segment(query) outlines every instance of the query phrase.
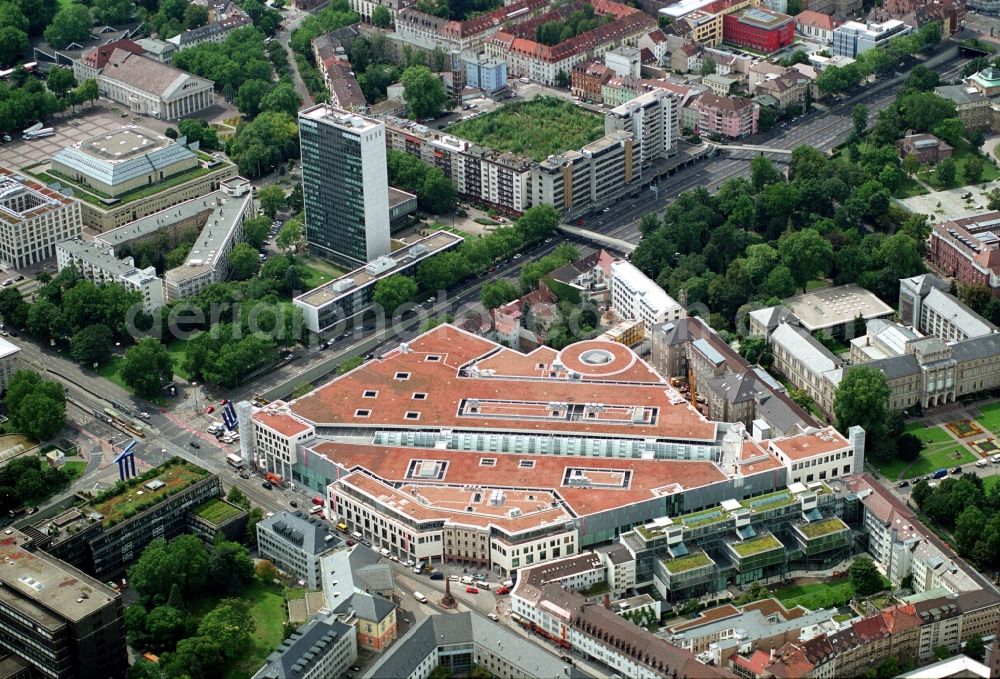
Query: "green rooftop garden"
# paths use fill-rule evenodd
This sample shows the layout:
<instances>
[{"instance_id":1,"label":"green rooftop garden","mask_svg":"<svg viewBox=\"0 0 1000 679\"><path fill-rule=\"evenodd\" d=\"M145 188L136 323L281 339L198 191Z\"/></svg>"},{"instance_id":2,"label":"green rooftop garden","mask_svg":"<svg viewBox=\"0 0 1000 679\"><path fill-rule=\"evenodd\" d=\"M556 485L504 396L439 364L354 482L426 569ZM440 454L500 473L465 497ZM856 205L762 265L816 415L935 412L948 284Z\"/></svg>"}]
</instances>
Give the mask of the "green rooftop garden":
<instances>
[{"instance_id":1,"label":"green rooftop garden","mask_svg":"<svg viewBox=\"0 0 1000 679\"><path fill-rule=\"evenodd\" d=\"M209 476L209 471L178 458L173 458L162 465L152 469L127 483L119 482L112 488L94 498L87 510L103 514L105 527L111 527L123 520L129 519L166 498ZM155 479L162 481L165 485L155 490L146 489L145 484Z\"/></svg>"},{"instance_id":2,"label":"green rooftop garden","mask_svg":"<svg viewBox=\"0 0 1000 679\"><path fill-rule=\"evenodd\" d=\"M697 552L680 557L663 561L664 565L668 572L672 574L677 574L703 567L715 564L704 552Z\"/></svg>"},{"instance_id":3,"label":"green rooftop garden","mask_svg":"<svg viewBox=\"0 0 1000 679\"><path fill-rule=\"evenodd\" d=\"M242 510L235 506L216 498L211 498L193 510L195 515L212 523L218 525L227 521L239 515Z\"/></svg>"},{"instance_id":4,"label":"green rooftop garden","mask_svg":"<svg viewBox=\"0 0 1000 679\"><path fill-rule=\"evenodd\" d=\"M724 520L728 517L728 513L719 506L715 507L679 517L680 522L690 528L694 528Z\"/></svg>"},{"instance_id":5,"label":"green rooftop garden","mask_svg":"<svg viewBox=\"0 0 1000 679\"><path fill-rule=\"evenodd\" d=\"M781 542L770 533L766 533L755 538L741 542L729 543L731 548L740 556L744 558L765 552L784 548Z\"/></svg>"},{"instance_id":6,"label":"green rooftop garden","mask_svg":"<svg viewBox=\"0 0 1000 679\"><path fill-rule=\"evenodd\" d=\"M812 539L847 530L849 529L840 518L833 517L814 522L798 525L796 528L808 538Z\"/></svg>"},{"instance_id":7,"label":"green rooftop garden","mask_svg":"<svg viewBox=\"0 0 1000 679\"><path fill-rule=\"evenodd\" d=\"M643 525L638 525L635 529L644 539L651 540L663 536L664 532L660 528L648 529Z\"/></svg>"}]
</instances>

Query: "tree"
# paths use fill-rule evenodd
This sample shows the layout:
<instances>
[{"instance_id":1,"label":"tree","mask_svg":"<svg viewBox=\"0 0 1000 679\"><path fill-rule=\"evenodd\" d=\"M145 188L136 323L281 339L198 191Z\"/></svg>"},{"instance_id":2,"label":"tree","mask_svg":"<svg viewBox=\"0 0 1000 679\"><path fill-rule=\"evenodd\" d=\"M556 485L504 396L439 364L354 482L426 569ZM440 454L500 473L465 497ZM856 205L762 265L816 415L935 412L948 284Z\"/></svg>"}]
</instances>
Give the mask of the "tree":
<instances>
[{"instance_id":1,"label":"tree","mask_svg":"<svg viewBox=\"0 0 1000 679\"><path fill-rule=\"evenodd\" d=\"M404 88L404 99L408 107L408 113L411 118L425 119L435 117L441 110L447 100L447 96L441 79L424 66L411 66L404 71L400 81Z\"/></svg>"},{"instance_id":2,"label":"tree","mask_svg":"<svg viewBox=\"0 0 1000 679\"><path fill-rule=\"evenodd\" d=\"M78 102L90 101L92 103L99 98L99 92L95 78L89 78L84 81L77 89L75 93L75 97Z\"/></svg>"},{"instance_id":3,"label":"tree","mask_svg":"<svg viewBox=\"0 0 1000 679\"><path fill-rule=\"evenodd\" d=\"M859 596L867 596L878 592L884 589L881 577L874 563L870 558L862 556L854 560L848 570L848 574L849 580L855 592Z\"/></svg>"},{"instance_id":4,"label":"tree","mask_svg":"<svg viewBox=\"0 0 1000 679\"><path fill-rule=\"evenodd\" d=\"M264 511L259 507L253 507L249 512L245 535L246 544L250 547L256 547L257 543L257 534L256 527L258 523L264 519Z\"/></svg>"},{"instance_id":5,"label":"tree","mask_svg":"<svg viewBox=\"0 0 1000 679\"><path fill-rule=\"evenodd\" d=\"M68 91L78 85L71 69L55 67L50 71L46 82L47 88L54 94L59 97L64 97Z\"/></svg>"},{"instance_id":6,"label":"tree","mask_svg":"<svg viewBox=\"0 0 1000 679\"><path fill-rule=\"evenodd\" d=\"M16 431L22 432L39 441L47 440L56 434L65 424L65 393L61 385L54 381L43 380L38 374L28 370L18 370L11 378L5 398L8 414L12 428Z\"/></svg>"},{"instance_id":7,"label":"tree","mask_svg":"<svg viewBox=\"0 0 1000 679\"><path fill-rule=\"evenodd\" d=\"M399 306L410 300L416 295L417 285L413 278L398 273L376 283L373 295L374 304L381 306L387 315L393 314Z\"/></svg>"},{"instance_id":8,"label":"tree","mask_svg":"<svg viewBox=\"0 0 1000 679\"><path fill-rule=\"evenodd\" d=\"M390 10L385 5L378 5L372 12L371 20L373 25L380 28L387 28L391 25L392 18Z\"/></svg>"},{"instance_id":9,"label":"tree","mask_svg":"<svg viewBox=\"0 0 1000 679\"><path fill-rule=\"evenodd\" d=\"M940 77L938 73L928 68L922 64L917 64L911 71L906 82L906 88L925 92L932 91L940 82Z\"/></svg>"},{"instance_id":10,"label":"tree","mask_svg":"<svg viewBox=\"0 0 1000 679\"><path fill-rule=\"evenodd\" d=\"M147 398L158 396L162 385L171 380L173 373L173 360L166 348L156 339L152 337L144 337L126 352L119 369L119 375L124 383L138 395Z\"/></svg>"},{"instance_id":11,"label":"tree","mask_svg":"<svg viewBox=\"0 0 1000 679\"><path fill-rule=\"evenodd\" d=\"M979 182L982 176L984 169L984 164L982 160L975 156L968 156L965 160L962 166L962 173L964 184L974 184Z\"/></svg>"},{"instance_id":12,"label":"tree","mask_svg":"<svg viewBox=\"0 0 1000 679\"><path fill-rule=\"evenodd\" d=\"M129 0L94 0L92 7L94 19L101 24L110 25L115 25L125 23L131 18L135 10L135 5Z\"/></svg>"},{"instance_id":13,"label":"tree","mask_svg":"<svg viewBox=\"0 0 1000 679\"><path fill-rule=\"evenodd\" d=\"M772 362L769 357L770 352L769 345L765 337L745 337L740 340L739 349L740 355L752 364L763 364Z\"/></svg>"},{"instance_id":14,"label":"tree","mask_svg":"<svg viewBox=\"0 0 1000 679\"><path fill-rule=\"evenodd\" d=\"M265 214L273 219L278 211L285 207L285 195L284 191L280 186L274 185L268 185L261 188L257 191L257 196L261 207Z\"/></svg>"},{"instance_id":15,"label":"tree","mask_svg":"<svg viewBox=\"0 0 1000 679\"><path fill-rule=\"evenodd\" d=\"M160 667L164 676L171 677L201 677L220 676L224 668L225 653L220 640L206 636L200 635L178 641L176 648L173 652L163 654L160 659Z\"/></svg>"},{"instance_id":16,"label":"tree","mask_svg":"<svg viewBox=\"0 0 1000 679\"><path fill-rule=\"evenodd\" d=\"M961 121L957 118L946 118L937 123L932 130L934 134L948 143L954 146L960 145L965 135L965 127Z\"/></svg>"},{"instance_id":17,"label":"tree","mask_svg":"<svg viewBox=\"0 0 1000 679\"><path fill-rule=\"evenodd\" d=\"M145 631L152 645L161 649L173 648L177 642L187 634L187 617L185 613L170 605L162 605L153 609L147 616Z\"/></svg>"},{"instance_id":18,"label":"tree","mask_svg":"<svg viewBox=\"0 0 1000 679\"><path fill-rule=\"evenodd\" d=\"M192 3L185 8L183 20L184 28L188 30L205 26L209 20L209 15L207 7Z\"/></svg>"},{"instance_id":19,"label":"tree","mask_svg":"<svg viewBox=\"0 0 1000 679\"><path fill-rule=\"evenodd\" d=\"M246 243L239 243L233 248L228 257L228 260L232 270L232 277L236 280L246 280L256 274L259 266L259 257L257 251L250 245Z\"/></svg>"},{"instance_id":20,"label":"tree","mask_svg":"<svg viewBox=\"0 0 1000 679\"><path fill-rule=\"evenodd\" d=\"M302 103L302 99L291 83L285 82L279 82L263 99L260 103L260 112L283 112L292 116L296 115Z\"/></svg>"},{"instance_id":21,"label":"tree","mask_svg":"<svg viewBox=\"0 0 1000 679\"><path fill-rule=\"evenodd\" d=\"M251 507L249 498L242 492L238 486L233 485L228 492L226 496L226 500L231 503L244 508L249 511Z\"/></svg>"},{"instance_id":22,"label":"tree","mask_svg":"<svg viewBox=\"0 0 1000 679\"><path fill-rule=\"evenodd\" d=\"M846 372L837 390L833 408L837 427L840 431L847 432L851 426L859 425L866 431L866 452L870 451L873 457L884 457L895 447L888 444L888 403L891 392L884 373L876 369L861 365L852 368Z\"/></svg>"},{"instance_id":23,"label":"tree","mask_svg":"<svg viewBox=\"0 0 1000 679\"><path fill-rule=\"evenodd\" d=\"M982 637L978 634L974 634L965 641L963 650L966 655L978 661L982 661L984 656L985 648Z\"/></svg>"},{"instance_id":24,"label":"tree","mask_svg":"<svg viewBox=\"0 0 1000 679\"><path fill-rule=\"evenodd\" d=\"M0 27L0 65L7 67L13 65L16 61L22 57L29 47L29 40L26 32L13 26Z\"/></svg>"},{"instance_id":25,"label":"tree","mask_svg":"<svg viewBox=\"0 0 1000 679\"><path fill-rule=\"evenodd\" d=\"M146 631L147 612L144 606L140 604L134 604L127 607L124 614L124 625L127 633L128 643L134 645L138 643L140 639L144 639Z\"/></svg>"},{"instance_id":26,"label":"tree","mask_svg":"<svg viewBox=\"0 0 1000 679\"><path fill-rule=\"evenodd\" d=\"M263 100L271 91L271 84L263 80L256 79L252 79L244 82L239 88L236 95L235 100L237 107L242 114L253 119L261 110L261 104Z\"/></svg>"},{"instance_id":27,"label":"tree","mask_svg":"<svg viewBox=\"0 0 1000 679\"><path fill-rule=\"evenodd\" d=\"M862 137L867 129L869 118L869 111L867 107L861 104L858 104L853 107L852 114L853 132L858 138Z\"/></svg>"},{"instance_id":28,"label":"tree","mask_svg":"<svg viewBox=\"0 0 1000 679\"><path fill-rule=\"evenodd\" d=\"M986 523L986 517L978 506L973 505L965 508L958 516L955 522L955 536L957 551L964 557L971 557L976 544L983 533L983 528Z\"/></svg>"},{"instance_id":29,"label":"tree","mask_svg":"<svg viewBox=\"0 0 1000 679\"><path fill-rule=\"evenodd\" d=\"M230 659L238 657L248 648L251 642L251 634L255 629L254 620L247 602L237 599L223 599L218 606L203 617L198 628L198 634L219 642L222 649L223 657Z\"/></svg>"},{"instance_id":30,"label":"tree","mask_svg":"<svg viewBox=\"0 0 1000 679\"><path fill-rule=\"evenodd\" d=\"M517 298L519 294L518 288L506 280L501 279L486 283L482 288L481 297L482 304L489 310L495 309Z\"/></svg>"},{"instance_id":31,"label":"tree","mask_svg":"<svg viewBox=\"0 0 1000 679\"><path fill-rule=\"evenodd\" d=\"M453 183L444 174L440 168L433 167L427 170L422 189L418 194L423 208L433 214L447 214L453 210L457 201L457 192Z\"/></svg>"},{"instance_id":32,"label":"tree","mask_svg":"<svg viewBox=\"0 0 1000 679\"><path fill-rule=\"evenodd\" d=\"M1000 188L994 188L986 193L988 210L1000 210Z\"/></svg>"},{"instance_id":33,"label":"tree","mask_svg":"<svg viewBox=\"0 0 1000 679\"><path fill-rule=\"evenodd\" d=\"M549 205L542 204L530 207L523 214L516 224L516 229L525 243L535 243L551 235L560 222L560 216L557 210Z\"/></svg>"},{"instance_id":34,"label":"tree","mask_svg":"<svg viewBox=\"0 0 1000 679\"><path fill-rule=\"evenodd\" d=\"M902 160L902 168L907 175L912 177L915 174L919 172L921 168L921 164L915 155L909 154Z\"/></svg>"},{"instance_id":35,"label":"tree","mask_svg":"<svg viewBox=\"0 0 1000 679\"><path fill-rule=\"evenodd\" d=\"M226 541L220 541L213 546L208 565L208 579L215 584L213 588L227 595L235 595L241 593L252 580L254 573L253 561L244 546L236 542Z\"/></svg>"},{"instance_id":36,"label":"tree","mask_svg":"<svg viewBox=\"0 0 1000 679\"><path fill-rule=\"evenodd\" d=\"M828 270L833 257L833 249L831 243L813 229L805 229L789 234L779 242L778 248L782 264L788 268L797 284L805 291L808 282L824 273Z\"/></svg>"},{"instance_id":37,"label":"tree","mask_svg":"<svg viewBox=\"0 0 1000 679\"><path fill-rule=\"evenodd\" d=\"M710 57L706 57L702 59L700 71L700 75L705 76L711 75L716 73L717 69L717 65L714 59Z\"/></svg>"},{"instance_id":38,"label":"tree","mask_svg":"<svg viewBox=\"0 0 1000 679\"><path fill-rule=\"evenodd\" d=\"M105 363L110 357L114 342L113 333L105 324L93 324L75 333L71 339L71 355L74 360L87 366Z\"/></svg>"},{"instance_id":39,"label":"tree","mask_svg":"<svg viewBox=\"0 0 1000 679\"><path fill-rule=\"evenodd\" d=\"M302 236L302 223L297 219L291 219L282 226L277 235L275 242L280 249L286 251L294 250L296 244Z\"/></svg>"},{"instance_id":40,"label":"tree","mask_svg":"<svg viewBox=\"0 0 1000 679\"><path fill-rule=\"evenodd\" d=\"M771 160L762 154L755 157L751 162L751 182L755 191L760 192L767 186L782 181L782 174L775 168Z\"/></svg>"},{"instance_id":41,"label":"tree","mask_svg":"<svg viewBox=\"0 0 1000 679\"><path fill-rule=\"evenodd\" d=\"M70 43L82 41L89 37L94 23L89 9L85 5L71 3L64 6L57 12L52 21L44 31L44 39L56 49L65 49Z\"/></svg>"},{"instance_id":42,"label":"tree","mask_svg":"<svg viewBox=\"0 0 1000 679\"><path fill-rule=\"evenodd\" d=\"M208 125L205 121L193 118L188 118L179 122L178 127L179 133L187 138L188 143L199 142L202 149L217 149L221 148L216 130Z\"/></svg>"},{"instance_id":43,"label":"tree","mask_svg":"<svg viewBox=\"0 0 1000 679\"><path fill-rule=\"evenodd\" d=\"M8 0L3 0L0 4L0 27L12 27L26 34L29 29L29 21L16 2Z\"/></svg>"},{"instance_id":44,"label":"tree","mask_svg":"<svg viewBox=\"0 0 1000 679\"><path fill-rule=\"evenodd\" d=\"M269 232L271 221L267 216L260 216L245 220L243 225L246 242L256 249L261 248L265 242Z\"/></svg>"},{"instance_id":45,"label":"tree","mask_svg":"<svg viewBox=\"0 0 1000 679\"><path fill-rule=\"evenodd\" d=\"M949 187L955 182L956 176L956 164L954 160L950 158L946 158L939 161L935 171L936 178L944 187Z\"/></svg>"},{"instance_id":46,"label":"tree","mask_svg":"<svg viewBox=\"0 0 1000 679\"><path fill-rule=\"evenodd\" d=\"M205 585L208 572L209 558L205 547L200 538L187 533L168 542L162 538L155 539L144 549L138 561L128 569L129 581L142 595L168 597L173 585L177 584L187 595L199 591Z\"/></svg>"}]
</instances>

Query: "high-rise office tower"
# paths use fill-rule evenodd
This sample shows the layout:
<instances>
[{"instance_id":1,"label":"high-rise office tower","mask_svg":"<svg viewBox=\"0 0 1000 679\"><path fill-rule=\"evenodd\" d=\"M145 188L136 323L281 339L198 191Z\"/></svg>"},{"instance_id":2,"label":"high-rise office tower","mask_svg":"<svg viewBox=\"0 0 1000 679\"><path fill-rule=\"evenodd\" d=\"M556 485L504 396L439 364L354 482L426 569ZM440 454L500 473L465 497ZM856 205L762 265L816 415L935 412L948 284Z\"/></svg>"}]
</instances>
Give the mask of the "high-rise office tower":
<instances>
[{"instance_id":1,"label":"high-rise office tower","mask_svg":"<svg viewBox=\"0 0 1000 679\"><path fill-rule=\"evenodd\" d=\"M390 220L389 215L385 127L381 122L323 104L299 111L299 120L306 237L310 250L319 257L353 267L364 264L390 252Z\"/></svg>"}]
</instances>

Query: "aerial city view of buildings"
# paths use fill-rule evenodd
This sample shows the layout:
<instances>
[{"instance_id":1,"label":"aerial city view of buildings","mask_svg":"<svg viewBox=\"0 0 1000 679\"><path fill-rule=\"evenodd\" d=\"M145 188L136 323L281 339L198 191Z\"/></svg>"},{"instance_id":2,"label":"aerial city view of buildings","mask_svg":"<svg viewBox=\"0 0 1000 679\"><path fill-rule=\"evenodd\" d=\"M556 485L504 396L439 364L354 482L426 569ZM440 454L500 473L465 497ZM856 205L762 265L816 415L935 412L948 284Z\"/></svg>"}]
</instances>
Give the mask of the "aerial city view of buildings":
<instances>
[{"instance_id":1,"label":"aerial city view of buildings","mask_svg":"<svg viewBox=\"0 0 1000 679\"><path fill-rule=\"evenodd\" d=\"M0 9L0 678L75 679L586 678L686 679L977 678L1000 677L1000 16L994 0L640 0L351 0L14 2Z\"/></svg>"}]
</instances>

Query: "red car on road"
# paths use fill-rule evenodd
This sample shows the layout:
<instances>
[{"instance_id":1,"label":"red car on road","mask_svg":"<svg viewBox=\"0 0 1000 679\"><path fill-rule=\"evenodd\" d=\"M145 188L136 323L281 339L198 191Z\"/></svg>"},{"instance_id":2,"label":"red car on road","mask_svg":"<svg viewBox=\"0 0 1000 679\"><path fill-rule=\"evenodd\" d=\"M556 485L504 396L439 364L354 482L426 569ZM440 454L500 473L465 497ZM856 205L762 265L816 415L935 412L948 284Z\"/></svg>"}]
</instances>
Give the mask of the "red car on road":
<instances>
[{"instance_id":1,"label":"red car on road","mask_svg":"<svg viewBox=\"0 0 1000 679\"><path fill-rule=\"evenodd\" d=\"M215 409L215 407L213 406L208 406L206 409L206 414L210 414L214 413Z\"/></svg>"},{"instance_id":2,"label":"red car on road","mask_svg":"<svg viewBox=\"0 0 1000 679\"><path fill-rule=\"evenodd\" d=\"M466 592L472 594L477 594L479 593L479 589L475 587L466 587Z\"/></svg>"},{"instance_id":3,"label":"red car on road","mask_svg":"<svg viewBox=\"0 0 1000 679\"><path fill-rule=\"evenodd\" d=\"M502 586L495 591L496 595L504 595L509 594L510 590L510 588L505 586Z\"/></svg>"}]
</instances>

